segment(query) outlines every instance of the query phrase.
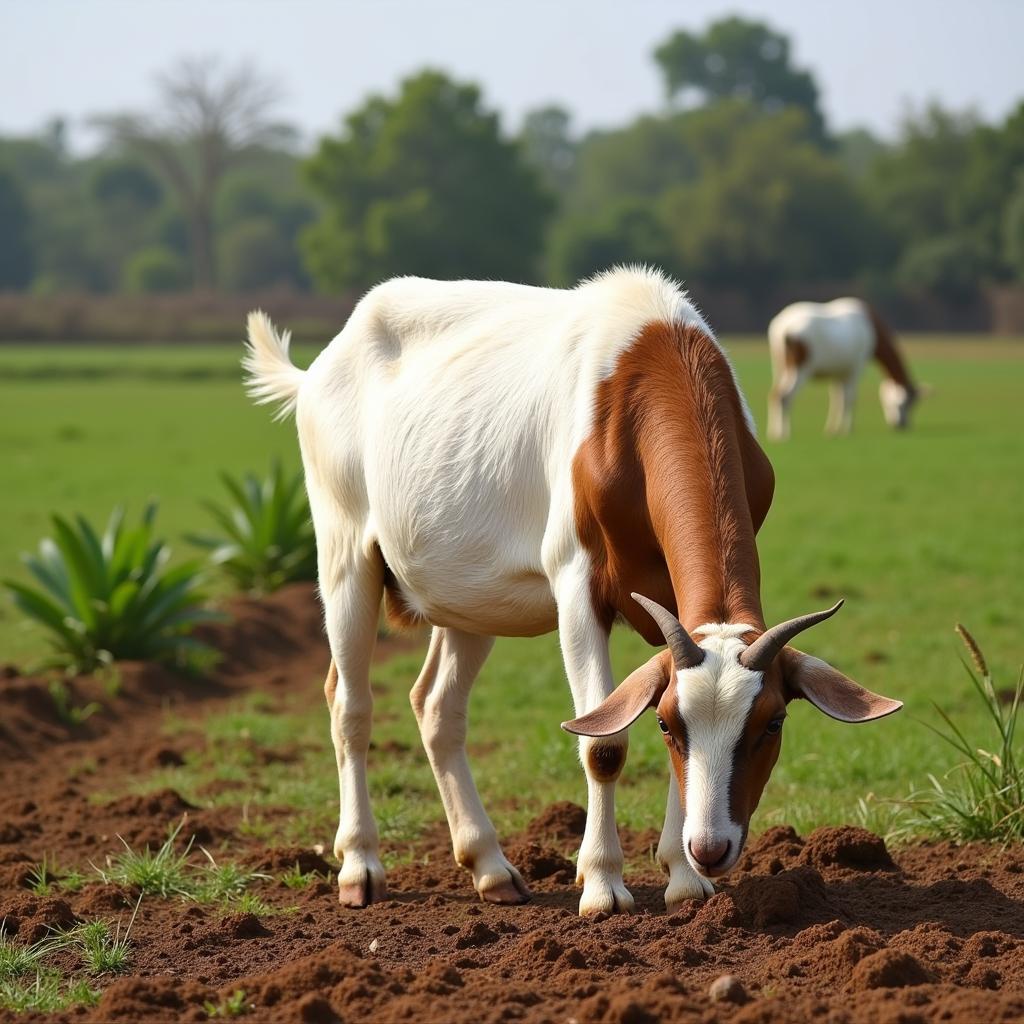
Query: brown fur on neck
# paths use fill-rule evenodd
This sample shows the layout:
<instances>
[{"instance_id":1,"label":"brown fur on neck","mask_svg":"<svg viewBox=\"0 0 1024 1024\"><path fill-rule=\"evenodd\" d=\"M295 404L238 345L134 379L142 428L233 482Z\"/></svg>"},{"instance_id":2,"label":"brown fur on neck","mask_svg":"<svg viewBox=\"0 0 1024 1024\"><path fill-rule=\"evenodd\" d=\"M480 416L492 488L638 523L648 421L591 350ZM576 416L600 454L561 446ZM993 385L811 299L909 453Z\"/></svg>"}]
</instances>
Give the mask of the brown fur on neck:
<instances>
[{"instance_id":1,"label":"brown fur on neck","mask_svg":"<svg viewBox=\"0 0 1024 1024\"><path fill-rule=\"evenodd\" d=\"M771 465L747 427L731 369L716 343L698 326L657 322L647 325L597 390L593 430L577 452L573 466L577 530L594 563L591 595L599 616L609 627L616 614L622 615L652 644L664 642L655 623L628 595L636 590L674 611L689 630L710 621L748 622L757 631L764 630L755 535L769 509L775 483Z\"/></svg>"},{"instance_id":2,"label":"brown fur on neck","mask_svg":"<svg viewBox=\"0 0 1024 1024\"><path fill-rule=\"evenodd\" d=\"M912 395L916 393L916 389L911 379L906 365L896 345L893 333L875 308L867 304L867 311L874 329L875 337L874 357L887 377L903 387Z\"/></svg>"}]
</instances>

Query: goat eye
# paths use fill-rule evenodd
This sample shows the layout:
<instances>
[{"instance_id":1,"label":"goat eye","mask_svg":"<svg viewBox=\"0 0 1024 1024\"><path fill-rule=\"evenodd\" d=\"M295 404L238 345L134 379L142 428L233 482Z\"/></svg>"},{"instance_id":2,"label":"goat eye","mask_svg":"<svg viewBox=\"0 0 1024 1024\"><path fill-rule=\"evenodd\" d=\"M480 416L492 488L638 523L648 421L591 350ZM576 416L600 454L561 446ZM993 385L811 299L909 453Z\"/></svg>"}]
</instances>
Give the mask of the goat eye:
<instances>
[{"instance_id":1,"label":"goat eye","mask_svg":"<svg viewBox=\"0 0 1024 1024\"><path fill-rule=\"evenodd\" d=\"M775 735L781 732L783 726L784 718L780 717L769 722L765 730L768 735Z\"/></svg>"},{"instance_id":2,"label":"goat eye","mask_svg":"<svg viewBox=\"0 0 1024 1024\"><path fill-rule=\"evenodd\" d=\"M668 735L669 731L667 724L658 716L657 721L660 729L662 733Z\"/></svg>"}]
</instances>

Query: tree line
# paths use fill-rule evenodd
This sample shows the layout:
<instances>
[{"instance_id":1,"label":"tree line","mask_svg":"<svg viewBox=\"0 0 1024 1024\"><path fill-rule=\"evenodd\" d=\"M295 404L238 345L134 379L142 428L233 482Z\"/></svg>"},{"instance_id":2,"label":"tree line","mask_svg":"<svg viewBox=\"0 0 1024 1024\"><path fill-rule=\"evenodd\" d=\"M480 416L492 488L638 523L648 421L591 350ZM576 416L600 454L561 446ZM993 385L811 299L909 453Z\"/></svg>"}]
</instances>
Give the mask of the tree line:
<instances>
[{"instance_id":1,"label":"tree line","mask_svg":"<svg viewBox=\"0 0 1024 1024\"><path fill-rule=\"evenodd\" d=\"M1024 282L1024 101L999 124L932 105L906 118L897 140L887 143L863 129L833 133L825 120L814 75L794 63L789 39L764 23L729 16L697 32L677 31L653 53L665 87L665 105L618 129L576 134L570 112L554 105L530 112L517 135L508 134L478 86L429 68L402 81L391 94L371 96L308 153L301 153L294 130L276 120L277 94L273 84L250 68L226 69L211 61L183 61L160 78L158 109L110 113L93 119L104 144L88 158L69 152L60 120L31 138L0 138L0 291L150 293L197 289L244 293L277 288L353 293L393 274L488 278L566 285L617 262L654 263L695 286L736 288L757 296L784 286L843 281L879 298L898 291L940 294L947 303L971 302L987 284Z\"/></svg>"}]
</instances>

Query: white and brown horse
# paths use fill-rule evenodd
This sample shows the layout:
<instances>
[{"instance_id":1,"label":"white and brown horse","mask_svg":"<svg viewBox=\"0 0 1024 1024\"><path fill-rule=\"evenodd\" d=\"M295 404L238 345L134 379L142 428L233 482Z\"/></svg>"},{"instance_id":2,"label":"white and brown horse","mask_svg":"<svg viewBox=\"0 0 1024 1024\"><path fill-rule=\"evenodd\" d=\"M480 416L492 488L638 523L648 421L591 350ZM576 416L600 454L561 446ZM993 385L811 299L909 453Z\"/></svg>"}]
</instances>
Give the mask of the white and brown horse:
<instances>
[{"instance_id":1,"label":"white and brown horse","mask_svg":"<svg viewBox=\"0 0 1024 1024\"><path fill-rule=\"evenodd\" d=\"M871 358L879 364L883 377L880 386L880 400L887 424L899 430L908 427L910 412L923 391L913 382L890 329L873 308L859 299L841 298L828 303L799 302L786 307L769 323L768 334L773 376L768 413L768 436L776 441L788 438L790 431L790 406L797 392L809 378L824 378L833 382L826 431L835 434L848 434L852 427L854 402L861 373Z\"/></svg>"}]
</instances>

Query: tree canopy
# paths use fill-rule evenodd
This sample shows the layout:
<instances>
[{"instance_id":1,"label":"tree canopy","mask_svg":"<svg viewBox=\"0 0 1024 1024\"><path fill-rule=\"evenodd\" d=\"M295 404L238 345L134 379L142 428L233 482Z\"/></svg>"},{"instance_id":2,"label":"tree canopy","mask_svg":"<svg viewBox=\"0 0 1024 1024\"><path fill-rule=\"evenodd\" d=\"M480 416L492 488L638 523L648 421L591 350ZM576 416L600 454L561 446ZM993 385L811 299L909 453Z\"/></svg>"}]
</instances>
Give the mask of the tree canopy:
<instances>
[{"instance_id":1,"label":"tree canopy","mask_svg":"<svg viewBox=\"0 0 1024 1024\"><path fill-rule=\"evenodd\" d=\"M497 116L483 107L478 87L456 82L437 71L425 71L402 82L397 97L375 96L347 117L341 135L324 138L308 165L308 178L325 203L325 216L305 232L304 245L310 271L321 288L363 287L394 274L421 274L444 278L471 277L529 280L537 278L545 225L554 204L515 142L502 136Z\"/></svg>"},{"instance_id":2,"label":"tree canopy","mask_svg":"<svg viewBox=\"0 0 1024 1024\"><path fill-rule=\"evenodd\" d=\"M999 122L933 105L909 114L891 141L860 128L829 133L812 73L796 64L787 36L770 24L735 16L673 33L654 52L670 102L616 127L578 134L570 110L549 102L527 113L513 138L475 85L426 69L352 109L310 154L300 151L292 131L274 121L277 87L253 67L226 68L208 60L179 61L160 77L153 108L100 118L104 146L93 156L68 152L64 121L55 119L30 138L0 138L0 289L108 292L176 291L197 287L246 292L280 288L356 292L392 275L497 278L567 285L617 262L658 264L693 287L733 289L752 297L835 288L883 298L976 305L990 286L1024 280L1024 102Z\"/></svg>"},{"instance_id":3,"label":"tree canopy","mask_svg":"<svg viewBox=\"0 0 1024 1024\"><path fill-rule=\"evenodd\" d=\"M654 51L654 57L662 72L668 97L673 98L694 90L704 104L727 98L746 100L770 113L791 105L804 111L809 132L819 141L825 137L824 119L820 111L817 86L810 72L792 66L790 40L765 24L735 15L713 22L701 33L679 30Z\"/></svg>"}]
</instances>

